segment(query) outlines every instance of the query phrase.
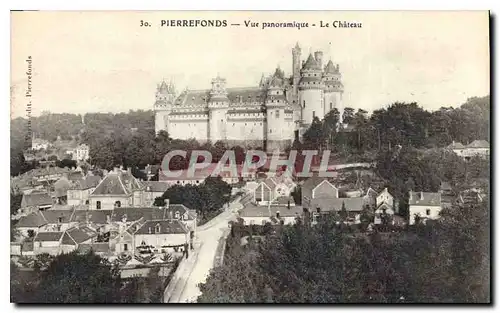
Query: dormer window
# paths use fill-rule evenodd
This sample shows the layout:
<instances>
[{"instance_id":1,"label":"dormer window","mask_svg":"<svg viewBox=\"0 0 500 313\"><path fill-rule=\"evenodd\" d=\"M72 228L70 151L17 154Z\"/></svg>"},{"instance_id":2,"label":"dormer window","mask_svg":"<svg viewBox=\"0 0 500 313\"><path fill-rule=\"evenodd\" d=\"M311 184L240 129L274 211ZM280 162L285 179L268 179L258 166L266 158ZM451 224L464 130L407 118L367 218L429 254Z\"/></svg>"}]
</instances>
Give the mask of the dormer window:
<instances>
[{"instance_id":1,"label":"dormer window","mask_svg":"<svg viewBox=\"0 0 500 313\"><path fill-rule=\"evenodd\" d=\"M175 218L178 219L180 218L180 213L177 211L175 214Z\"/></svg>"}]
</instances>

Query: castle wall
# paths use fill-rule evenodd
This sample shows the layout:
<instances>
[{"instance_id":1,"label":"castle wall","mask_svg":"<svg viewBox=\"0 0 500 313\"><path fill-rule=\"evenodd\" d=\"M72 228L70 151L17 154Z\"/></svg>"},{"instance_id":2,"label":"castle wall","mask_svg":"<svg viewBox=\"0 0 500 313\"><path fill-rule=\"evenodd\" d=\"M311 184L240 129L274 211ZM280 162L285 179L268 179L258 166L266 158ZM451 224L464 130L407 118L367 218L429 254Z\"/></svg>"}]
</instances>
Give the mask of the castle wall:
<instances>
[{"instance_id":1,"label":"castle wall","mask_svg":"<svg viewBox=\"0 0 500 313\"><path fill-rule=\"evenodd\" d=\"M171 123L170 121L169 133L172 138L181 139L185 140L193 138L200 142L205 142L208 138L208 114L194 114L192 115L178 115L170 116Z\"/></svg>"},{"instance_id":2,"label":"castle wall","mask_svg":"<svg viewBox=\"0 0 500 313\"><path fill-rule=\"evenodd\" d=\"M262 113L254 113L261 118L245 118L245 116L239 117L232 117L228 119L227 126L227 135L226 140L233 141L240 141L245 140L254 141L252 140L262 141L264 138L264 119Z\"/></svg>"}]
</instances>

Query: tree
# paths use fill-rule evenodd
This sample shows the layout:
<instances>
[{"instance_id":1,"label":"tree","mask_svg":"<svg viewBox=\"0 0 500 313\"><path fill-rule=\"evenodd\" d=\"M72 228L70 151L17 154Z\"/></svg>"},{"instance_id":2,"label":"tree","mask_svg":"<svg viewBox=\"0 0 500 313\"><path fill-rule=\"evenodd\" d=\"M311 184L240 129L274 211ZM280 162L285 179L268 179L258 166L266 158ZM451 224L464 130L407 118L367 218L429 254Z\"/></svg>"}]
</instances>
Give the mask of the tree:
<instances>
[{"instance_id":1,"label":"tree","mask_svg":"<svg viewBox=\"0 0 500 313\"><path fill-rule=\"evenodd\" d=\"M264 302L283 303L437 303L467 302L472 303L486 303L490 302L489 205L484 202L468 207L454 207L450 210L444 210L440 220L420 226L413 232L387 234L383 237L378 233L353 235L343 224L337 225L335 220L327 215L314 227L308 227L302 223L276 228L261 244L241 246L241 238L247 235L240 226L233 226L232 235L228 239L224 265L214 269L200 288L202 293L197 302L220 303L260 303Z\"/></svg>"},{"instance_id":2,"label":"tree","mask_svg":"<svg viewBox=\"0 0 500 313\"><path fill-rule=\"evenodd\" d=\"M11 215L15 215L17 214L19 209L20 209L23 196L23 194L13 193L11 191L10 198L10 213Z\"/></svg>"},{"instance_id":3,"label":"tree","mask_svg":"<svg viewBox=\"0 0 500 313\"><path fill-rule=\"evenodd\" d=\"M346 124L350 124L352 121L354 117L354 113L355 111L354 109L350 107L346 107L343 112L342 119L343 123Z\"/></svg>"},{"instance_id":4,"label":"tree","mask_svg":"<svg viewBox=\"0 0 500 313\"><path fill-rule=\"evenodd\" d=\"M321 122L318 117L314 117L311 125L308 130L304 133L303 138L303 143L304 149L311 150L323 149L325 142L325 137L323 131L323 127Z\"/></svg>"},{"instance_id":5,"label":"tree","mask_svg":"<svg viewBox=\"0 0 500 313\"><path fill-rule=\"evenodd\" d=\"M96 255L91 252L86 254L81 255L76 252L59 255L48 266L47 270L42 273L40 282L35 295L36 302L43 303L111 303L119 301L119 295L115 289L119 283L118 273L113 270L109 262Z\"/></svg>"},{"instance_id":6,"label":"tree","mask_svg":"<svg viewBox=\"0 0 500 313\"><path fill-rule=\"evenodd\" d=\"M342 221L346 221L348 216L348 213L346 209L345 202L342 202L342 206L340 211L339 214L340 217Z\"/></svg>"}]
</instances>

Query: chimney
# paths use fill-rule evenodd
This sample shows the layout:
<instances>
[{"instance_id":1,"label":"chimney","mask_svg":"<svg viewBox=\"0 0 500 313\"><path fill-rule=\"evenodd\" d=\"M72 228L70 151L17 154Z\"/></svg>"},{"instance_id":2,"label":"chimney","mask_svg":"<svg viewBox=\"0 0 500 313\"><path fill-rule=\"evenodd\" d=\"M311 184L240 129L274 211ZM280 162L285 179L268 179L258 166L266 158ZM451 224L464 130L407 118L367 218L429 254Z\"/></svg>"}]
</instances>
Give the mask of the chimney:
<instances>
[{"instance_id":1,"label":"chimney","mask_svg":"<svg viewBox=\"0 0 500 313\"><path fill-rule=\"evenodd\" d=\"M424 198L423 192L420 192L420 200L423 200Z\"/></svg>"},{"instance_id":2,"label":"chimney","mask_svg":"<svg viewBox=\"0 0 500 313\"><path fill-rule=\"evenodd\" d=\"M165 199L165 208L168 209L169 207L169 201L170 203L169 199Z\"/></svg>"},{"instance_id":3,"label":"chimney","mask_svg":"<svg viewBox=\"0 0 500 313\"><path fill-rule=\"evenodd\" d=\"M314 54L315 59L318 64L321 69L322 67L322 62L323 52L321 51L316 51Z\"/></svg>"},{"instance_id":4,"label":"chimney","mask_svg":"<svg viewBox=\"0 0 500 313\"><path fill-rule=\"evenodd\" d=\"M113 170L114 173L118 173L118 167L114 167Z\"/></svg>"},{"instance_id":5,"label":"chimney","mask_svg":"<svg viewBox=\"0 0 500 313\"><path fill-rule=\"evenodd\" d=\"M127 167L127 173L130 174L131 174L131 167Z\"/></svg>"},{"instance_id":6,"label":"chimney","mask_svg":"<svg viewBox=\"0 0 500 313\"><path fill-rule=\"evenodd\" d=\"M173 217L173 212L171 211L168 212L169 219L172 219Z\"/></svg>"}]
</instances>

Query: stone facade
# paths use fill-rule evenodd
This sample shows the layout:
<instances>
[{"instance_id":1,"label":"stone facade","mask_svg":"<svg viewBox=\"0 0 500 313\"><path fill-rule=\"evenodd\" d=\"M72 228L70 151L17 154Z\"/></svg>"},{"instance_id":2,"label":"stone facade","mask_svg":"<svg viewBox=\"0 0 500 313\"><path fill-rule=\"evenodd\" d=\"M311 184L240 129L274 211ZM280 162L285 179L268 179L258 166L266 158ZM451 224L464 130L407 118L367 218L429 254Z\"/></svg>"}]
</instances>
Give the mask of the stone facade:
<instances>
[{"instance_id":1,"label":"stone facade","mask_svg":"<svg viewBox=\"0 0 500 313\"><path fill-rule=\"evenodd\" d=\"M173 84L164 82L157 86L155 108L155 129L157 133L162 130L166 130L173 139L195 139L200 142L213 142L222 141L232 145L257 148L266 146L268 150L284 149L292 143L295 138L299 138L315 117L322 119L331 109L338 108L341 117L343 111L342 100L343 88L339 67L330 60L323 68L323 52L317 51L301 63L301 49L297 44L292 50L293 73L291 77L286 77L284 72L278 67L272 75L267 76L263 75L258 86L242 88L226 88L226 80L218 76L211 81L212 89L202 90L184 90L178 95Z\"/></svg>"}]
</instances>

